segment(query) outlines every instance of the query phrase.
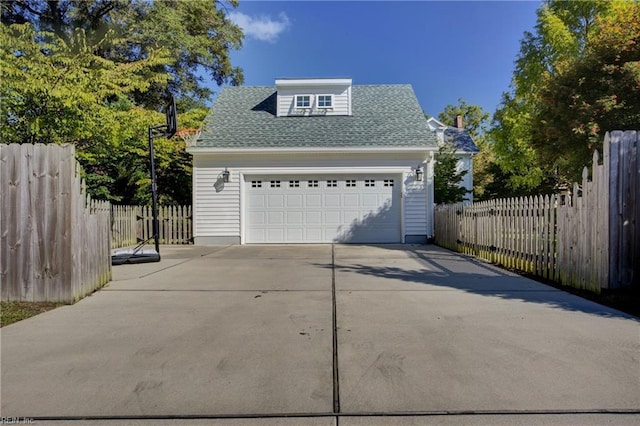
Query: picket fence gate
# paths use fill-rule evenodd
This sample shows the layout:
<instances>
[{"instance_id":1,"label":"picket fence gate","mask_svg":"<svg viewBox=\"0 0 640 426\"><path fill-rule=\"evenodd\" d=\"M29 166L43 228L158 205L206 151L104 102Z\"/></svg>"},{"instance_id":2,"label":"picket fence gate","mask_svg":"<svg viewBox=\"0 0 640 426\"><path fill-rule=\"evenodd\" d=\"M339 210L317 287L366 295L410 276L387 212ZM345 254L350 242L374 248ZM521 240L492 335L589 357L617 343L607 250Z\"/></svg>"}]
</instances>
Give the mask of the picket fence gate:
<instances>
[{"instance_id":1,"label":"picket fence gate","mask_svg":"<svg viewBox=\"0 0 640 426\"><path fill-rule=\"evenodd\" d=\"M148 240L152 241L153 231L152 210L150 206L112 205L112 248L117 248L129 246ZM159 244L189 244L193 242L192 219L192 206L158 206Z\"/></svg>"}]
</instances>

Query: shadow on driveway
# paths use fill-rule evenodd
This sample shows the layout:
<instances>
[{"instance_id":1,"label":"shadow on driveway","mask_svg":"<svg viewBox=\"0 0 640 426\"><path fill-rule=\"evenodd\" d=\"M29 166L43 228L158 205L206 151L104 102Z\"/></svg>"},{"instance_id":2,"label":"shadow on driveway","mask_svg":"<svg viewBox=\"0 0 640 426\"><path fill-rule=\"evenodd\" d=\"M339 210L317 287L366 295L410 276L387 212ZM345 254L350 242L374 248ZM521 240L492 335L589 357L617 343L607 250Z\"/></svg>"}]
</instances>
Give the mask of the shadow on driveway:
<instances>
[{"instance_id":1,"label":"shadow on driveway","mask_svg":"<svg viewBox=\"0 0 640 426\"><path fill-rule=\"evenodd\" d=\"M349 257L350 246L337 246L337 253L335 263L336 272L352 273L384 279L422 285L424 288L396 286L396 290L417 290L434 291L452 289L480 295L543 305L567 311L581 312L602 317L629 319L640 322L639 318L624 313L541 283L463 255L458 254L434 245L371 245L365 247L375 253L375 258ZM323 264L319 266L331 269L332 264ZM403 254L404 259L398 257L394 252ZM367 290L377 290L372 287Z\"/></svg>"}]
</instances>

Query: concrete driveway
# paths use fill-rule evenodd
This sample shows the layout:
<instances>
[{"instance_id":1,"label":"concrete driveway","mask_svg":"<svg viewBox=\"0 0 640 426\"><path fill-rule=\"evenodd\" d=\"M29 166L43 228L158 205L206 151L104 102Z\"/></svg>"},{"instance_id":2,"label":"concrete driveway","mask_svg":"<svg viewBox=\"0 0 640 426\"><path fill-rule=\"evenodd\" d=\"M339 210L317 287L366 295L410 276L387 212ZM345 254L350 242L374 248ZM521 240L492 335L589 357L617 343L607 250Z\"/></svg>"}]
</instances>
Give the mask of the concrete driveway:
<instances>
[{"instance_id":1,"label":"concrete driveway","mask_svg":"<svg viewBox=\"0 0 640 426\"><path fill-rule=\"evenodd\" d=\"M72 306L66 306L1 329L1 416L36 418L42 424L97 424L109 419L121 424L173 424L268 425L499 424L637 424L640 420L640 323L639 319L434 246L252 245L219 247L162 247L162 263L114 267L114 280L102 290Z\"/></svg>"}]
</instances>

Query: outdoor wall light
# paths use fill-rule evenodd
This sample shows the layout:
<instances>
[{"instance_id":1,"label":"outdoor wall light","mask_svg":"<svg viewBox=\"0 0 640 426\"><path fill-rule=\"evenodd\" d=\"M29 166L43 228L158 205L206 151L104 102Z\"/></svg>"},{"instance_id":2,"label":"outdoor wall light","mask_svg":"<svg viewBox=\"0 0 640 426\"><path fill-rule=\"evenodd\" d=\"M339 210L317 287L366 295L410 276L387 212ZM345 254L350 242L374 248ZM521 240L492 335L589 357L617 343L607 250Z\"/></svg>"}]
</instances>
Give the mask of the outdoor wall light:
<instances>
[{"instance_id":1,"label":"outdoor wall light","mask_svg":"<svg viewBox=\"0 0 640 426\"><path fill-rule=\"evenodd\" d=\"M223 182L226 183L228 183L230 179L230 172L229 172L226 167L225 169L222 173Z\"/></svg>"},{"instance_id":2,"label":"outdoor wall light","mask_svg":"<svg viewBox=\"0 0 640 426\"><path fill-rule=\"evenodd\" d=\"M415 170L415 177L416 181L422 181L423 179L423 171L421 167L419 165Z\"/></svg>"}]
</instances>

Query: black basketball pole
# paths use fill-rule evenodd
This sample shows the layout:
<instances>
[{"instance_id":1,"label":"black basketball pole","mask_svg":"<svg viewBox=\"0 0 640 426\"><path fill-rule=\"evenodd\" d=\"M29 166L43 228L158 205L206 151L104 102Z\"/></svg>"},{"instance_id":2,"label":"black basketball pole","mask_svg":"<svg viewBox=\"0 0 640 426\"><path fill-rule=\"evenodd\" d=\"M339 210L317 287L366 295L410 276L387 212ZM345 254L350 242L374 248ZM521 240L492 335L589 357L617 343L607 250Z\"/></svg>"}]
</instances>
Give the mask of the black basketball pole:
<instances>
[{"instance_id":1,"label":"black basketball pole","mask_svg":"<svg viewBox=\"0 0 640 426\"><path fill-rule=\"evenodd\" d=\"M157 206L157 191L156 178L154 154L154 146L153 141L154 137L153 133L154 127L149 127L148 130L149 146L150 168L151 175L152 205L152 228L156 252L159 254L159 228Z\"/></svg>"},{"instance_id":2,"label":"black basketball pole","mask_svg":"<svg viewBox=\"0 0 640 426\"><path fill-rule=\"evenodd\" d=\"M139 263L158 262L161 260L159 250L159 231L158 208L158 201L154 149L153 139L159 137L163 137L169 139L177 132L177 115L175 99L171 95L165 111L166 121L165 125L152 126L148 127L149 159L149 165L151 178L152 206L152 229L155 246L155 253L143 248L151 238L144 240L133 249L129 249L118 251L111 255L112 265L121 265L127 263Z\"/></svg>"}]
</instances>

